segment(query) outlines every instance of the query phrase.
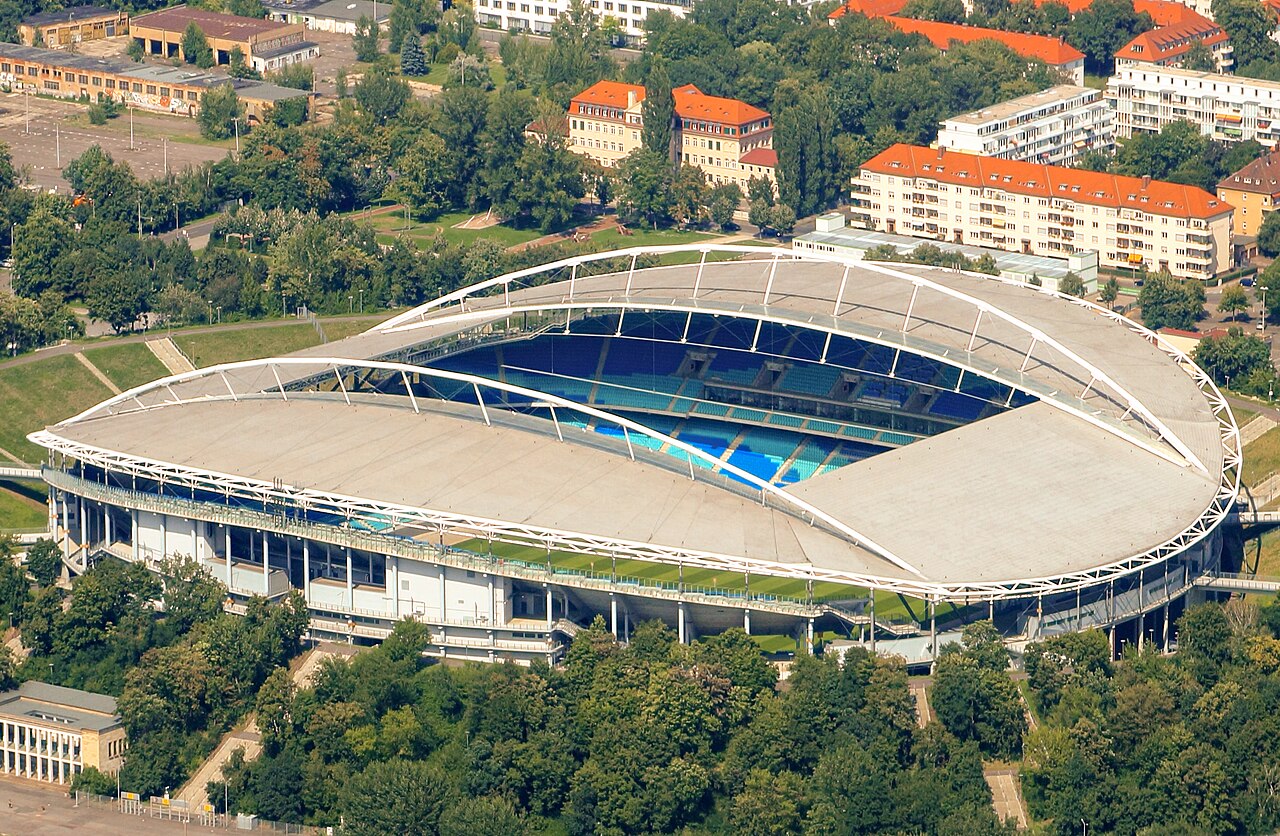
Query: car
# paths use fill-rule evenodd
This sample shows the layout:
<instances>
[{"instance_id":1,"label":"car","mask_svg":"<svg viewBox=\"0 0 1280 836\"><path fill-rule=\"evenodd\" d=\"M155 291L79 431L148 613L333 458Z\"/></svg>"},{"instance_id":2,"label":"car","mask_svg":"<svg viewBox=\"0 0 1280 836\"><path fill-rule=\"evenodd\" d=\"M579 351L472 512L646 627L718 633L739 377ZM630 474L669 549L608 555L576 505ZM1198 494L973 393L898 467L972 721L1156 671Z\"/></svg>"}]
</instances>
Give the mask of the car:
<instances>
[{"instance_id":1,"label":"car","mask_svg":"<svg viewBox=\"0 0 1280 836\"><path fill-rule=\"evenodd\" d=\"M1255 282L1254 277L1245 277L1240 280L1239 284L1243 287L1250 287L1254 286Z\"/></svg>"}]
</instances>

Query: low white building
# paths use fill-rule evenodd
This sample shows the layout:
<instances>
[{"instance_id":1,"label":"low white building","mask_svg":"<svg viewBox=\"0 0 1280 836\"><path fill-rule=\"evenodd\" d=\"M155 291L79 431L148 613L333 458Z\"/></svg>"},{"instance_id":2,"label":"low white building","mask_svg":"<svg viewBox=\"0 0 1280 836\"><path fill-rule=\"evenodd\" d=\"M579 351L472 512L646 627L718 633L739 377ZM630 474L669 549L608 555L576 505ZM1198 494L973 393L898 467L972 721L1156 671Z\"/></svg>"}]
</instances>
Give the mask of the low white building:
<instances>
[{"instance_id":1,"label":"low white building","mask_svg":"<svg viewBox=\"0 0 1280 836\"><path fill-rule=\"evenodd\" d=\"M68 784L87 767L93 767L107 773L115 773L120 769L127 746L125 731L117 712L114 697L33 681L21 683L18 689L0 694L0 774L17 776L50 783Z\"/></svg>"},{"instance_id":2,"label":"low white building","mask_svg":"<svg viewBox=\"0 0 1280 836\"><path fill-rule=\"evenodd\" d=\"M1116 114L1116 129L1119 136L1127 138L1136 134L1155 133L1174 121L1190 121L1198 127L1203 135L1228 143L1253 139L1269 148L1275 148L1280 136L1280 82L1276 82L1167 67L1161 68L1133 66L1121 68L1108 82L1104 96Z\"/></svg>"},{"instance_id":3,"label":"low white building","mask_svg":"<svg viewBox=\"0 0 1280 836\"><path fill-rule=\"evenodd\" d=\"M317 5L303 4L269 7L269 18L283 22L304 24L308 30L348 35L354 35L358 21L362 18L376 20L380 29L386 32L393 3L368 0L328 0Z\"/></svg>"},{"instance_id":4,"label":"low white building","mask_svg":"<svg viewBox=\"0 0 1280 836\"><path fill-rule=\"evenodd\" d=\"M513 30L544 35L549 34L554 21L569 8L570 0L475 0L475 13L479 24L509 31ZM618 34L627 42L633 44L642 41L645 35L645 20L651 11L663 11L682 18L693 6L692 0L681 2L653 2L649 0L587 0L590 8L600 20L603 27L608 31L614 25Z\"/></svg>"},{"instance_id":5,"label":"low white building","mask_svg":"<svg viewBox=\"0 0 1280 836\"><path fill-rule=\"evenodd\" d=\"M848 227L844 213L832 212L818 217L815 222L815 231L796 237L792 244L794 250L828 253L860 260L865 258L868 251L882 247L892 247L899 256L907 256L923 244L934 246L947 253L960 255L971 261L987 256L993 259L1001 277L1042 286L1053 291L1058 290L1059 284L1071 272L1081 279L1087 295L1098 291L1098 255L1096 251L1084 250L1069 253L1062 257L1015 252L942 241L926 241L908 236Z\"/></svg>"},{"instance_id":6,"label":"low white building","mask_svg":"<svg viewBox=\"0 0 1280 836\"><path fill-rule=\"evenodd\" d=\"M937 141L938 147L984 156L1054 165L1074 166L1087 151L1094 150L1110 153L1115 147L1115 116L1098 89L1072 85L1060 85L1042 91L943 120Z\"/></svg>"}]
</instances>

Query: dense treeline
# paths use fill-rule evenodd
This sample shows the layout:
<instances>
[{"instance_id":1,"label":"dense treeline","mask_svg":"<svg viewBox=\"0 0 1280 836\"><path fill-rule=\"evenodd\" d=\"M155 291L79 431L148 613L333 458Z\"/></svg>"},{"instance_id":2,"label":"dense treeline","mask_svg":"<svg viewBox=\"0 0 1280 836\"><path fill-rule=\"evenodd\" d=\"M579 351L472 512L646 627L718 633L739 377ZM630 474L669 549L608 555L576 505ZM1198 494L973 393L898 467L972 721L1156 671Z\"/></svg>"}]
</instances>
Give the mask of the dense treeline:
<instances>
[{"instance_id":1,"label":"dense treeline","mask_svg":"<svg viewBox=\"0 0 1280 836\"><path fill-rule=\"evenodd\" d=\"M297 594L276 603L252 599L245 617L222 612L226 589L186 557L169 558L155 574L143 565L104 560L74 581L70 592L54 584L63 568L57 546L47 539L28 549L26 572L14 562L12 542L0 542L0 604L14 624L29 655L17 668L7 646L0 650L0 689L16 680L34 679L117 696L119 710L131 743L120 781L124 788L151 796L180 785L232 724L251 706L262 683L297 653L307 624L306 608ZM116 780L89 769L76 784L91 791L115 793Z\"/></svg>"},{"instance_id":2,"label":"dense treeline","mask_svg":"<svg viewBox=\"0 0 1280 836\"><path fill-rule=\"evenodd\" d=\"M226 773L231 807L275 819L346 825L347 832L368 834L498 834L526 832L554 819L570 833L731 832L744 834L914 832L976 834L1004 832L993 816L977 743L963 743L936 724L920 730L902 667L855 649L840 663L834 656L797 658L785 691L775 690L775 672L740 629L684 646L660 622L639 625L629 645L620 646L599 619L575 638L562 668L429 665L419 655L428 639L424 626L402 621L390 640L349 660L326 659L312 688L294 689L283 674L272 675L258 696L264 754L254 762L235 761ZM209 796L221 800L224 786L213 784Z\"/></svg>"},{"instance_id":3,"label":"dense treeline","mask_svg":"<svg viewBox=\"0 0 1280 836\"><path fill-rule=\"evenodd\" d=\"M1024 747L1024 787L1034 815L1052 819L1054 833L1077 833L1084 820L1091 832L1146 833L1271 833L1280 825L1280 806L1275 791L1280 758L1280 601L1262 607L1236 600L1225 607L1211 604L1191 609L1178 621L1178 654L1166 657L1150 646L1146 653L1128 652L1121 663L1112 665L1106 635L1096 632L1054 638L1028 648L1025 665L1042 723L1026 735Z\"/></svg>"}]
</instances>

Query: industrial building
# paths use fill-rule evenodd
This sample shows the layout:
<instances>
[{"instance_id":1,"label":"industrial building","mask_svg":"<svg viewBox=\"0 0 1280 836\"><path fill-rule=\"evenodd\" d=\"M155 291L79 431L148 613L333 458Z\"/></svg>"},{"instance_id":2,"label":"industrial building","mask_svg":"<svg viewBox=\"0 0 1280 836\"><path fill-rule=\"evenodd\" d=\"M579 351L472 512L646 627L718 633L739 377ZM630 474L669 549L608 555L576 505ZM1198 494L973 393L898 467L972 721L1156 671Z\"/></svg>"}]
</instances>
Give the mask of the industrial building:
<instances>
[{"instance_id":1,"label":"industrial building","mask_svg":"<svg viewBox=\"0 0 1280 836\"><path fill-rule=\"evenodd\" d=\"M194 24L203 32L213 53L215 65L229 65L233 50L239 48L247 64L261 72L277 70L292 63L310 60L320 55L318 45L305 39L305 27L300 24L231 15L176 5L133 18L131 34L147 54L187 60L182 50L182 41L188 26Z\"/></svg>"},{"instance_id":2,"label":"industrial building","mask_svg":"<svg viewBox=\"0 0 1280 836\"><path fill-rule=\"evenodd\" d=\"M126 35L129 31L129 14L124 11L99 6L83 5L28 16L19 23L17 29L20 43L27 46L40 46L52 49L67 49L84 42Z\"/></svg>"}]
</instances>

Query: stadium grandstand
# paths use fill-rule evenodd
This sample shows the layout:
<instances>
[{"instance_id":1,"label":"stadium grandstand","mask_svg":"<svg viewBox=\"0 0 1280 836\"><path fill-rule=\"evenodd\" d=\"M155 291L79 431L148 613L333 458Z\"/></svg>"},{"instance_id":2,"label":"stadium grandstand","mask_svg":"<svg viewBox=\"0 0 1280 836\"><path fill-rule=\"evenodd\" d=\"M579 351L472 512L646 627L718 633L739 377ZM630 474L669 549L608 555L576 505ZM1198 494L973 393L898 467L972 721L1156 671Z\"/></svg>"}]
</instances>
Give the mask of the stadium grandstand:
<instances>
[{"instance_id":1,"label":"stadium grandstand","mask_svg":"<svg viewBox=\"0 0 1280 836\"><path fill-rule=\"evenodd\" d=\"M557 661L575 630L600 614L624 640L640 620L663 618L683 640L733 627L805 641L833 633L889 651L915 643L917 660L936 656L940 638L967 620L990 617L1015 642L1091 627L1107 628L1115 644L1165 639L1196 578L1219 567L1223 524L1239 491L1240 435L1218 389L1187 357L1146 329L1091 303L1009 280L934 267L872 264L820 253L702 244L585 255L483 281L391 318L361 335L284 357L219 365L169 377L119 395L30 438L46 448L51 520L72 569L110 558L156 565L167 555L188 554L226 583L233 610L253 596L304 592L317 636L375 642L406 616L430 625L434 653L451 658Z\"/></svg>"}]
</instances>

